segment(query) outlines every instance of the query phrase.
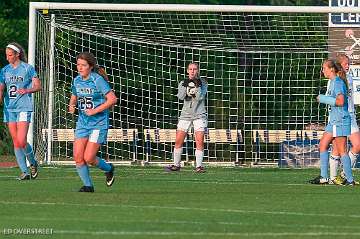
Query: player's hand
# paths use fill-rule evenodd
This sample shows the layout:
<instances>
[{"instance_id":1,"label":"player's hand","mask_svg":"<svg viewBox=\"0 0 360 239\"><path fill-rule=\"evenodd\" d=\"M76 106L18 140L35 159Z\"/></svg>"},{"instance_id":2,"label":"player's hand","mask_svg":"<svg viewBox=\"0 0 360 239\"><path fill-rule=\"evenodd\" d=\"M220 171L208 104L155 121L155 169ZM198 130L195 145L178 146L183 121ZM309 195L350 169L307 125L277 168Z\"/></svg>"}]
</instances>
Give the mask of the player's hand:
<instances>
[{"instance_id":1,"label":"player's hand","mask_svg":"<svg viewBox=\"0 0 360 239\"><path fill-rule=\"evenodd\" d=\"M320 103L320 96L318 95L316 99L318 103L319 101Z\"/></svg>"},{"instance_id":2,"label":"player's hand","mask_svg":"<svg viewBox=\"0 0 360 239\"><path fill-rule=\"evenodd\" d=\"M29 93L28 89L18 89L17 92L18 93L22 95Z\"/></svg>"},{"instance_id":3,"label":"player's hand","mask_svg":"<svg viewBox=\"0 0 360 239\"><path fill-rule=\"evenodd\" d=\"M97 114L97 113L96 109L88 109L84 111L86 115L91 116Z\"/></svg>"},{"instance_id":4,"label":"player's hand","mask_svg":"<svg viewBox=\"0 0 360 239\"><path fill-rule=\"evenodd\" d=\"M69 105L68 111L69 113L74 114L75 112L75 105Z\"/></svg>"}]
</instances>

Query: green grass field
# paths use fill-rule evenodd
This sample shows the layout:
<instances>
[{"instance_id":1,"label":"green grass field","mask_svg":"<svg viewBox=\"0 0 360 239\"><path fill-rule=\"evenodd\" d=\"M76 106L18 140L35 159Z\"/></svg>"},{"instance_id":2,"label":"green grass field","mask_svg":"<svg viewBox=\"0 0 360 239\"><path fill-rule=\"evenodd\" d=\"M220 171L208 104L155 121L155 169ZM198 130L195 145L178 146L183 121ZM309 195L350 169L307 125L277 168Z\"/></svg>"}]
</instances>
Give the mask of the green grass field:
<instances>
[{"instance_id":1,"label":"green grass field","mask_svg":"<svg viewBox=\"0 0 360 239\"><path fill-rule=\"evenodd\" d=\"M328 238L360 238L360 211L359 207L360 187L351 187L327 185L321 186L306 184L307 180L318 174L318 170L312 169L304 170L232 168L209 168L206 174L195 174L191 168L185 168L179 173L167 173L158 167L117 167L115 184L110 189L105 186L103 174L95 168L91 171L95 185L95 193L78 193L81 184L74 168L62 167L58 168L42 168L37 179L30 181L17 181L18 168L0 168L0 238L156 238ZM44 235L22 235L10 231L39 228L53 230L52 234ZM354 175L360 177L360 172L356 171Z\"/></svg>"}]
</instances>

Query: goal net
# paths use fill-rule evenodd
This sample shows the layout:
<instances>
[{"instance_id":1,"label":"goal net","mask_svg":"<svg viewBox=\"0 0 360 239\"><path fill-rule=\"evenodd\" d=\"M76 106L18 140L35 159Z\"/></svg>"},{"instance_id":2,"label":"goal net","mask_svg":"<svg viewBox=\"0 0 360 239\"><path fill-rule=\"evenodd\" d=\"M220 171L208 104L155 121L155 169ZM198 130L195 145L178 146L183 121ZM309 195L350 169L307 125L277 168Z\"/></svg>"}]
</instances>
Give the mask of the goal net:
<instances>
[{"instance_id":1,"label":"goal net","mask_svg":"<svg viewBox=\"0 0 360 239\"><path fill-rule=\"evenodd\" d=\"M191 62L199 62L200 74L208 83L208 92L206 102L209 123L205 139L205 163L239 163L263 160L272 162L278 158L279 142L267 142L266 135L276 130L289 130L291 135L294 130L305 130L307 125L325 122L325 109L316 102L315 98L326 85L320 75L322 61L328 57L327 13L289 13L246 11L231 12L224 10L212 11L204 9L184 10L153 9L136 4L133 10L121 10L121 5L106 9L91 9L91 3L76 9L61 9L61 5L36 8L36 23L35 64L43 84L42 93L37 95L34 122L34 143L38 156L50 162L72 163L72 139L71 130L75 128L76 118L67 113L72 79L77 75L75 58L79 52L88 51L94 53L100 66L104 68L109 76L110 84L119 99L118 104L111 109L110 123L114 138L101 148L102 156L116 163L123 163L135 161L170 163L174 144L174 134L182 104L176 97L178 83L185 78L187 65ZM195 145L191 131L184 145L183 160L193 161ZM48 129L53 129L49 135Z\"/></svg>"}]
</instances>

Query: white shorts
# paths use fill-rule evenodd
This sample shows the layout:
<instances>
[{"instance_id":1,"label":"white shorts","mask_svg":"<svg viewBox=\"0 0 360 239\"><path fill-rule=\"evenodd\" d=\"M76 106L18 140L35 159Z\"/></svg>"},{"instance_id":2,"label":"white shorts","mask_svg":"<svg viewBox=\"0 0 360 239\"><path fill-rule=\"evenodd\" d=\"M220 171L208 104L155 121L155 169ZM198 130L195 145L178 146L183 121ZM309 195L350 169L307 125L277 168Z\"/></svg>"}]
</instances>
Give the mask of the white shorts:
<instances>
[{"instance_id":1,"label":"white shorts","mask_svg":"<svg viewBox=\"0 0 360 239\"><path fill-rule=\"evenodd\" d=\"M354 114L350 114L351 116L351 134L358 132L359 132L359 128L356 120L356 116Z\"/></svg>"},{"instance_id":2,"label":"white shorts","mask_svg":"<svg viewBox=\"0 0 360 239\"><path fill-rule=\"evenodd\" d=\"M198 119L194 120L179 120L177 127L177 130L182 130L180 131L188 132L188 131L193 124L194 130L195 132L200 131L205 131L205 128L207 128L207 120L205 119Z\"/></svg>"}]
</instances>

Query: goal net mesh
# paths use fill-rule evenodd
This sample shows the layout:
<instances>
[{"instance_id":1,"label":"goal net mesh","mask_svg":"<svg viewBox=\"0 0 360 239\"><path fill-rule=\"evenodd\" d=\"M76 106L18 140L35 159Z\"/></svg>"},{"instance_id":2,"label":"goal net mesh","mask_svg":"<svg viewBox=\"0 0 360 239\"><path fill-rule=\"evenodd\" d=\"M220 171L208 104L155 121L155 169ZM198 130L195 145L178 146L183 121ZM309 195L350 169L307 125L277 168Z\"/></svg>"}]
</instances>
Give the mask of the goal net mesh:
<instances>
[{"instance_id":1,"label":"goal net mesh","mask_svg":"<svg viewBox=\"0 0 360 239\"><path fill-rule=\"evenodd\" d=\"M77 76L76 65L76 55L83 51L91 51L96 57L99 65L105 69L110 79L110 84L119 99L118 104L111 109L110 124L112 129L137 129L136 137L131 140L110 141L100 149L103 156L115 162L131 161L135 159L153 162L170 162L174 145L172 140L165 141L153 140L148 135L146 130L175 130L183 103L176 98L178 83L185 78L187 65L191 62L199 62L200 74L208 83L208 92L206 102L208 114L208 132L219 130L220 133L205 141L205 153L204 162L239 162L259 160L273 161L278 158L278 144L256 142L254 130L302 130L311 123L325 122L325 107L319 106L315 99L321 89L327 85L320 75L322 61L328 56L328 39L327 14L291 13L165 12L131 11L66 10L39 11L37 13L36 68L39 72L43 87L42 93L37 95L34 122L34 142L37 154L42 158L46 157L47 141L43 130L48 128L48 114L50 110L53 116L52 129L75 129L76 118L67 112L72 79ZM51 18L54 13L55 40L54 47L54 106L49 110L49 63ZM52 143L52 162L61 161L72 161L72 141L54 141ZM184 145L184 160L194 160L195 141L190 133ZM238 134L222 139L222 131L237 130ZM262 146L261 154L257 149Z\"/></svg>"}]
</instances>

